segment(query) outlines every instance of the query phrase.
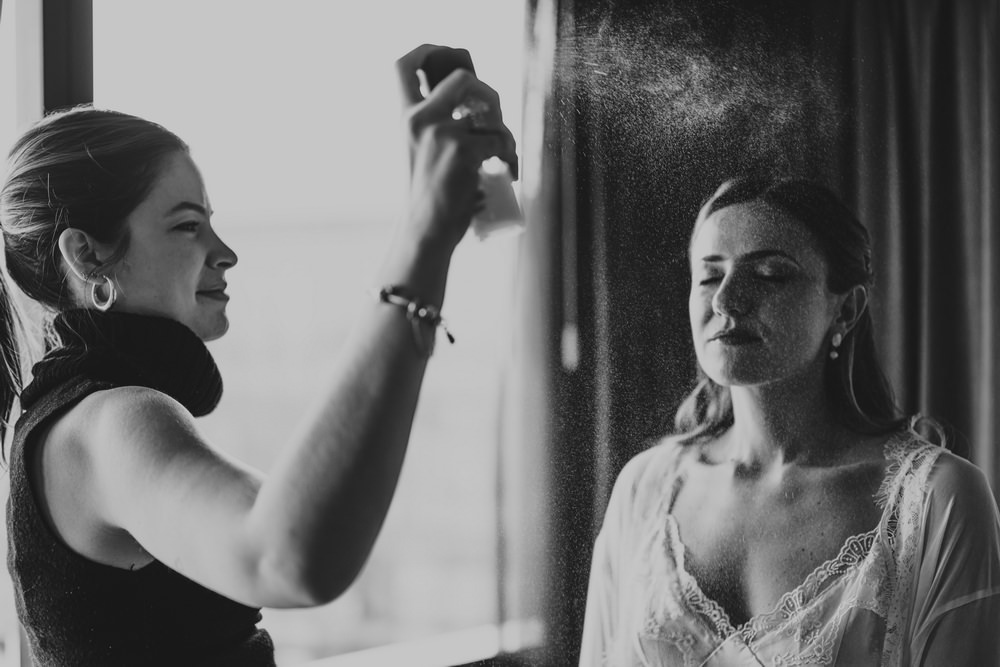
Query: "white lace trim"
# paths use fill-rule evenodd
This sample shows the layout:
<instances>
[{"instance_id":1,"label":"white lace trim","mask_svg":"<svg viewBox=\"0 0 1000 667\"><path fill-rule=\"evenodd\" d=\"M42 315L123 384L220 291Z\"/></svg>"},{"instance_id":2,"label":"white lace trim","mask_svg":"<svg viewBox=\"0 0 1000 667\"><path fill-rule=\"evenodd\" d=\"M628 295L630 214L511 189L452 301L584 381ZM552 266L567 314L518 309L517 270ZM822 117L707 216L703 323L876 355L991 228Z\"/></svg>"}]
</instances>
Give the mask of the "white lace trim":
<instances>
[{"instance_id":1,"label":"white lace trim","mask_svg":"<svg viewBox=\"0 0 1000 667\"><path fill-rule=\"evenodd\" d=\"M888 595L883 598L888 600L888 604L882 615L887 625L883 648L882 665L899 664L901 637L908 621L908 608L906 598L915 575L917 551L922 519L922 507L928 479L934 463L943 449L919 439L920 446L914 446L912 441L895 442L891 452L887 452L887 459L898 461L903 474L897 475L898 479L893 486L893 496L887 500L892 508L893 525L887 528L888 542L896 557L885 558Z\"/></svg>"},{"instance_id":2,"label":"white lace trim","mask_svg":"<svg viewBox=\"0 0 1000 667\"><path fill-rule=\"evenodd\" d=\"M802 613L806 606L818 598L833 578L842 576L861 565L869 554L880 530L876 527L868 532L850 537L842 547L837 556L821 564L799 586L783 595L771 611L750 618L739 630L748 644L765 633L780 629L791 621L802 621Z\"/></svg>"},{"instance_id":3,"label":"white lace trim","mask_svg":"<svg viewBox=\"0 0 1000 667\"><path fill-rule=\"evenodd\" d=\"M706 619L713 625L718 636L724 638L734 634L737 630L732 624L725 610L714 600L705 595L697 581L686 569L685 560L686 552L679 535L679 528L673 516L669 514L667 524L669 531L666 535L666 546L676 562L677 575L688 607Z\"/></svg>"},{"instance_id":4,"label":"white lace trim","mask_svg":"<svg viewBox=\"0 0 1000 667\"><path fill-rule=\"evenodd\" d=\"M882 482L874 497L883 514L877 528L848 538L836 556L817 567L799 586L784 594L770 611L754 616L738 627L734 626L725 610L705 594L685 566L685 551L674 516L666 512L666 520L656 521L651 545L663 550L668 557L646 572L651 591L660 590L662 597L652 601L642 634L672 644L683 657L686 666L691 658L693 635L666 627L667 619L675 619L684 613L683 606L703 619L720 642L737 633L749 647L769 633L794 633L800 650L775 656L773 664L782 667L832 665L835 646L843 621L852 609L866 609L886 620L882 665L898 663L901 634L906 622L904 600L914 573L922 503L928 477L941 448L908 431L893 436L884 445L886 468ZM872 583L869 595L855 595L840 602L832 619L811 618L810 611L817 612L816 601L846 575L862 567L872 569L864 575ZM663 582L677 583L663 590ZM881 533L886 537L884 542L878 539Z\"/></svg>"}]
</instances>

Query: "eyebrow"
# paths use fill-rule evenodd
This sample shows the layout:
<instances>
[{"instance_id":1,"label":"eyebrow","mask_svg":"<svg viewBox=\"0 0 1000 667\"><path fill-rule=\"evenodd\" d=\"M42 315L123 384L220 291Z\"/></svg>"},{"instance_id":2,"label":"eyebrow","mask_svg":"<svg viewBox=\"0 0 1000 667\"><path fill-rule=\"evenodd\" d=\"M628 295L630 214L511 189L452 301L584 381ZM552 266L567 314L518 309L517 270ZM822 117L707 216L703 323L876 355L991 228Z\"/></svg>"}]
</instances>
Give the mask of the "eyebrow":
<instances>
[{"instance_id":1,"label":"eyebrow","mask_svg":"<svg viewBox=\"0 0 1000 667\"><path fill-rule=\"evenodd\" d=\"M209 218L211 214L204 206L193 202L183 201L171 208L166 215L169 216L182 211L194 211Z\"/></svg>"},{"instance_id":2,"label":"eyebrow","mask_svg":"<svg viewBox=\"0 0 1000 667\"><path fill-rule=\"evenodd\" d=\"M788 260L798 265L800 264L795 258L780 250L764 249L751 252L741 256L740 260L751 261L773 257L780 257ZM723 261L725 258L720 255L710 255L702 258L701 261L708 263Z\"/></svg>"}]
</instances>

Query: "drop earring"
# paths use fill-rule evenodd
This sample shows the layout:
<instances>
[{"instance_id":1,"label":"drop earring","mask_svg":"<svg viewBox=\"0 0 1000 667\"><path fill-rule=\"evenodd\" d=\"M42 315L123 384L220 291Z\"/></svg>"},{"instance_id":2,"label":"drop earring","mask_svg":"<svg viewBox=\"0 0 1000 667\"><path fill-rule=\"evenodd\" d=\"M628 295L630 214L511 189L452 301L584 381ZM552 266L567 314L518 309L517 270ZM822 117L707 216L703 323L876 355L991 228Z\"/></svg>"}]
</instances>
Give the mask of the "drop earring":
<instances>
[{"instance_id":1,"label":"drop earring","mask_svg":"<svg viewBox=\"0 0 1000 667\"><path fill-rule=\"evenodd\" d=\"M843 338L842 334L838 332L839 333L834 334L831 341L832 348L829 354L831 359L836 360L839 356L838 348L839 348L842 342Z\"/></svg>"}]
</instances>

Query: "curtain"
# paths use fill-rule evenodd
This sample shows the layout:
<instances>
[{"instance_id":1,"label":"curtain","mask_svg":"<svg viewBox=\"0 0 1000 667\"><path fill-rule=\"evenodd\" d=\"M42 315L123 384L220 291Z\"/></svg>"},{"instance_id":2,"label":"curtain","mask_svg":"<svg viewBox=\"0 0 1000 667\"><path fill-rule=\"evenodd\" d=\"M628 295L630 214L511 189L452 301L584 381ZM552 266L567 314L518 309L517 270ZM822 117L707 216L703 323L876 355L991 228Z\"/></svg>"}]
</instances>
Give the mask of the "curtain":
<instances>
[{"instance_id":1,"label":"curtain","mask_svg":"<svg viewBox=\"0 0 1000 667\"><path fill-rule=\"evenodd\" d=\"M846 72L854 118L851 163L845 176L859 216L874 233L880 299L874 309L885 365L904 411L927 413L943 422L955 447L983 469L997 492L1000 487L1000 459L997 440L1000 409L1000 290L1000 188L997 183L1000 152L1000 50L998 46L999 3L994 0L857 2L848 3Z\"/></svg>"}]
</instances>

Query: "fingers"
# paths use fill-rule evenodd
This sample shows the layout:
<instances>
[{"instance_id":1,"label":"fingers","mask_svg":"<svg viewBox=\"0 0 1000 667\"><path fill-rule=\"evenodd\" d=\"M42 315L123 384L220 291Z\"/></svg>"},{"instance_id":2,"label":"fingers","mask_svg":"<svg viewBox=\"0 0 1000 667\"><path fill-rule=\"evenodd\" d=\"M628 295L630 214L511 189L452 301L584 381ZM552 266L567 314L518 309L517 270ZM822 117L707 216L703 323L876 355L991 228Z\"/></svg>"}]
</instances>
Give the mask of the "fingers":
<instances>
[{"instance_id":1,"label":"fingers","mask_svg":"<svg viewBox=\"0 0 1000 667\"><path fill-rule=\"evenodd\" d=\"M407 117L411 139L416 144L427 130L440 125L461 130L465 141L471 142L473 151L484 160L495 156L507 163L514 178L519 174L515 140L503 122L499 95L493 88L479 80L472 71L463 67L456 69L442 79L424 99L421 91L418 73L436 55L449 56L449 52L460 51L467 56L467 52L432 44L422 44L398 59L395 64L404 99L408 107ZM456 109L474 110L467 117L455 120Z\"/></svg>"},{"instance_id":2,"label":"fingers","mask_svg":"<svg viewBox=\"0 0 1000 667\"><path fill-rule=\"evenodd\" d=\"M428 54L443 47L432 44L422 44L396 60L396 69L399 79L405 105L410 106L418 104L424 99L420 89L420 81L417 73L420 69Z\"/></svg>"},{"instance_id":3,"label":"fingers","mask_svg":"<svg viewBox=\"0 0 1000 667\"><path fill-rule=\"evenodd\" d=\"M405 106L405 116L410 143L410 223L416 232L450 243L452 248L460 241L473 215L481 211L485 204L485 194L482 189L481 171L490 158L497 157L507 163L514 179L518 173L516 146L512 133L503 125L499 95L490 87L479 80L471 70L471 57L463 50L424 43L397 60L396 67ZM421 89L421 74L429 85L455 65L459 65L436 84L425 98ZM464 108L466 116L455 112Z\"/></svg>"},{"instance_id":4,"label":"fingers","mask_svg":"<svg viewBox=\"0 0 1000 667\"><path fill-rule=\"evenodd\" d=\"M435 117L451 116L454 110L461 105L466 104L471 100L478 100L485 104L485 109L480 112L485 120L498 124L502 123L502 118L500 100L498 93L467 70L459 69L449 74L431 93L426 99L425 104L428 115Z\"/></svg>"},{"instance_id":5,"label":"fingers","mask_svg":"<svg viewBox=\"0 0 1000 667\"><path fill-rule=\"evenodd\" d=\"M518 159L516 149L516 142L511 132L506 126L502 126L486 129L473 126L469 133L487 136L488 140L481 148L487 152L483 160L496 156L508 165L513 180L518 180L519 174Z\"/></svg>"},{"instance_id":6,"label":"fingers","mask_svg":"<svg viewBox=\"0 0 1000 667\"><path fill-rule=\"evenodd\" d=\"M519 172L515 138L509 129L502 125L487 126L477 125L470 117L457 120L450 120L430 126L437 129L436 138L439 140L445 136L451 137L455 140L468 146L468 150L477 166L492 157L497 157L508 165L512 178L517 181Z\"/></svg>"},{"instance_id":7,"label":"fingers","mask_svg":"<svg viewBox=\"0 0 1000 667\"><path fill-rule=\"evenodd\" d=\"M475 68L468 50L460 48L440 47L442 48L428 52L421 66L430 89L434 88L449 74L456 69L464 69L475 74Z\"/></svg>"},{"instance_id":8,"label":"fingers","mask_svg":"<svg viewBox=\"0 0 1000 667\"><path fill-rule=\"evenodd\" d=\"M467 119L451 120L429 126L417 141L429 154L450 155L456 166L461 165L460 169L467 169L472 173L476 173L486 160L496 156L509 166L512 178L516 179L518 175L518 165L515 142L511 133L504 127L487 131L472 128Z\"/></svg>"},{"instance_id":9,"label":"fingers","mask_svg":"<svg viewBox=\"0 0 1000 667\"><path fill-rule=\"evenodd\" d=\"M469 99L481 100L488 105L490 117L502 122L499 95L491 87L479 80L471 70L463 67L456 69L442 79L425 99L421 91L421 82L418 74L424 67L427 60L435 54L447 51L456 51L467 54L464 49L457 49L431 44L423 44L410 51L396 61L396 69L405 105L410 108L422 104L430 120L438 120L450 116L454 109Z\"/></svg>"},{"instance_id":10,"label":"fingers","mask_svg":"<svg viewBox=\"0 0 1000 667\"><path fill-rule=\"evenodd\" d=\"M408 117L410 137L414 145L419 142L421 137L430 130L446 127L459 130L464 140L473 144L477 153L484 160L494 156L498 157L509 165L512 177L516 180L519 172L515 140L512 133L501 121L498 114L486 113L477 117L468 116L454 120L450 112L445 115L439 110L434 111L424 107L417 107Z\"/></svg>"},{"instance_id":11,"label":"fingers","mask_svg":"<svg viewBox=\"0 0 1000 667\"><path fill-rule=\"evenodd\" d=\"M456 118L456 112L465 112L470 122L483 129L502 128L502 115L500 109L499 95L490 87L465 70L460 69L449 74L430 94L427 98L410 107L407 116L412 134L418 134L422 128L432 124L449 121Z\"/></svg>"}]
</instances>

